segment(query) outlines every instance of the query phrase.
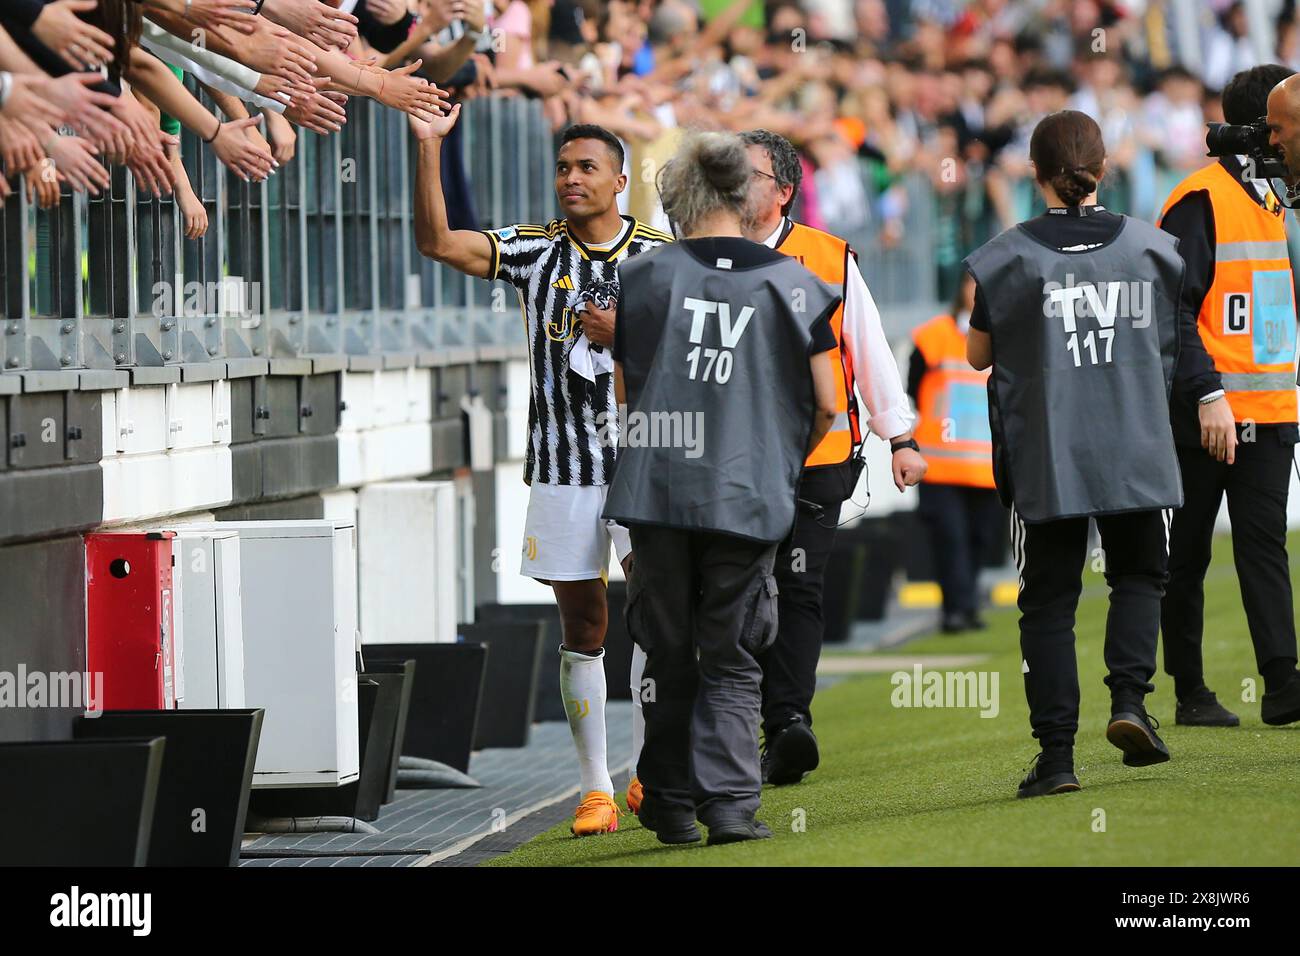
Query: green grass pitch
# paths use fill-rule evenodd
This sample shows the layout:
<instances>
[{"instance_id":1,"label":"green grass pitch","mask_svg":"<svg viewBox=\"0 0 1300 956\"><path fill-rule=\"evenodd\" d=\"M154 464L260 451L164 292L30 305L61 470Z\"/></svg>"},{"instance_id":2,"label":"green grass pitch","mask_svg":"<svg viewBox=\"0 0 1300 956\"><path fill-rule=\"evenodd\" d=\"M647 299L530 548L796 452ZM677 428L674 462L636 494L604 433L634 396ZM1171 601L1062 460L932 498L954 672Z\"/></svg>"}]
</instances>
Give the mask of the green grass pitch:
<instances>
[{"instance_id":1,"label":"green grass pitch","mask_svg":"<svg viewBox=\"0 0 1300 956\"><path fill-rule=\"evenodd\" d=\"M977 635L925 638L902 647L898 654L988 654L987 660L958 669L999 672L1000 714L982 719L976 709L895 709L889 673L854 676L818 694L813 717L822 752L821 767L796 787L764 787L760 816L775 832L772 840L721 847L664 847L629 814L622 816L618 833L577 840L563 823L488 865L1008 865L1167 865L1190 866L1297 865L1300 857L1300 724L1278 729L1261 724L1258 699L1263 693L1243 615L1228 540L1220 537L1206 586L1206 681L1243 723L1235 729L1176 728L1172 680L1159 671L1147 707L1159 720L1173 759L1155 767L1132 769L1122 766L1120 752L1103 739L1108 712L1102 653L1106 600L1103 578L1088 568L1076 628L1083 710L1075 754L1081 792L1023 801L1014 799L1015 788L1037 750L1027 723L1015 609L991 612L989 629ZM1254 702L1242 700L1247 678L1257 683Z\"/></svg>"}]
</instances>

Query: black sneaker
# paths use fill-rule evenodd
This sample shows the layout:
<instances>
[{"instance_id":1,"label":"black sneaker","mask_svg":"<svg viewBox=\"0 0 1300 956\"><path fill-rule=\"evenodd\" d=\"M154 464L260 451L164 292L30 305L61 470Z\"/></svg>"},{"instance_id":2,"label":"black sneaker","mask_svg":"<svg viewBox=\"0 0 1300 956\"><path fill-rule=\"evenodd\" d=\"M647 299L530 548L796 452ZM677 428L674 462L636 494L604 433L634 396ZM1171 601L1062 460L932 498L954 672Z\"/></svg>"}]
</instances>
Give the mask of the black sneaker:
<instances>
[{"instance_id":1,"label":"black sneaker","mask_svg":"<svg viewBox=\"0 0 1300 956\"><path fill-rule=\"evenodd\" d=\"M941 632L950 635L982 630L988 626L976 611L958 612L944 613L941 620Z\"/></svg>"},{"instance_id":2,"label":"black sneaker","mask_svg":"<svg viewBox=\"0 0 1300 956\"><path fill-rule=\"evenodd\" d=\"M772 838L772 832L762 821L752 820L732 820L719 823L708 827L708 835L707 844L711 846L754 840Z\"/></svg>"},{"instance_id":3,"label":"black sneaker","mask_svg":"<svg viewBox=\"0 0 1300 956\"><path fill-rule=\"evenodd\" d=\"M1270 693L1266 692L1261 701L1261 717L1264 723L1276 726L1300 721L1300 673L1292 675L1288 681L1277 691Z\"/></svg>"},{"instance_id":4,"label":"black sneaker","mask_svg":"<svg viewBox=\"0 0 1300 956\"><path fill-rule=\"evenodd\" d=\"M963 633L970 629L967 615L959 613L945 613L941 619L940 631L944 634L949 635Z\"/></svg>"},{"instance_id":5,"label":"black sneaker","mask_svg":"<svg viewBox=\"0 0 1300 956\"><path fill-rule=\"evenodd\" d=\"M1039 763L1044 753L1040 753L1035 758L1027 775L1019 785L1016 795L1018 799L1080 791L1081 786L1072 768L1067 768L1062 765L1045 764Z\"/></svg>"},{"instance_id":6,"label":"black sneaker","mask_svg":"<svg viewBox=\"0 0 1300 956\"><path fill-rule=\"evenodd\" d=\"M700 842L702 838L701 832L696 824L693 813L685 810L674 808L659 812L656 808L656 802L650 794L646 794L637 817L643 827L655 833L660 842L669 845L682 845Z\"/></svg>"},{"instance_id":7,"label":"black sneaker","mask_svg":"<svg viewBox=\"0 0 1300 956\"><path fill-rule=\"evenodd\" d=\"M1206 687L1202 687L1185 699L1179 699L1176 706L1175 720L1176 725L1191 726L1238 727L1241 721L1238 716L1229 711L1218 702L1215 694Z\"/></svg>"},{"instance_id":8,"label":"black sneaker","mask_svg":"<svg viewBox=\"0 0 1300 956\"><path fill-rule=\"evenodd\" d=\"M1124 753L1123 762L1126 766L1141 767L1161 763L1170 760L1169 750L1156 733L1160 723L1147 713L1131 711L1113 713L1106 732L1107 739Z\"/></svg>"},{"instance_id":9,"label":"black sneaker","mask_svg":"<svg viewBox=\"0 0 1300 956\"><path fill-rule=\"evenodd\" d=\"M762 782L780 786L801 782L805 774L815 769L819 763L819 753L816 739L810 727L798 715L790 718L772 733L766 736L761 762Z\"/></svg>"}]
</instances>

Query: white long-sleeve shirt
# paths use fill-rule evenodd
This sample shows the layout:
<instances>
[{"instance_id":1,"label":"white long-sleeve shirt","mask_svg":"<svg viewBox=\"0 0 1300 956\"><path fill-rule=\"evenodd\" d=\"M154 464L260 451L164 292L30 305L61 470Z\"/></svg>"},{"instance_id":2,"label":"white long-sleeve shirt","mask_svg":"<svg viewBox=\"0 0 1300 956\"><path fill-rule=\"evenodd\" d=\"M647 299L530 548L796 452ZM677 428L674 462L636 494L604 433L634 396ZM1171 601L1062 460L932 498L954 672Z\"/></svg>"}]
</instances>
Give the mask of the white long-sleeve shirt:
<instances>
[{"instance_id":1,"label":"white long-sleeve shirt","mask_svg":"<svg viewBox=\"0 0 1300 956\"><path fill-rule=\"evenodd\" d=\"M906 432L912 427L914 416L892 351L884 334L878 309L854 259L846 272L841 333L842 346L850 355L857 390L867 413L865 423L871 432L888 441ZM789 219L783 218L773 233L764 240L764 244L776 250L779 241L788 231Z\"/></svg>"},{"instance_id":2,"label":"white long-sleeve shirt","mask_svg":"<svg viewBox=\"0 0 1300 956\"><path fill-rule=\"evenodd\" d=\"M253 90L262 79L261 74L232 59L177 37L145 18L142 22L141 45L167 63L192 74L200 82L261 108L283 113L287 107L284 102L258 94Z\"/></svg>"}]
</instances>

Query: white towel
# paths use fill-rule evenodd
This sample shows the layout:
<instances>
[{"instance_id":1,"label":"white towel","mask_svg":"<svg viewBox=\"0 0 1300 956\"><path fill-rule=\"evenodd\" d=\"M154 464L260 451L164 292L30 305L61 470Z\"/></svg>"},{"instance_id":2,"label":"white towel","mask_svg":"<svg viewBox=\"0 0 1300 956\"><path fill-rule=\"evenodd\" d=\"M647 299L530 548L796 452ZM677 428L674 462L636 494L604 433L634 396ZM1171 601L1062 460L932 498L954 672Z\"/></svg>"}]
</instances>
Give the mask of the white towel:
<instances>
[{"instance_id":1,"label":"white towel","mask_svg":"<svg viewBox=\"0 0 1300 956\"><path fill-rule=\"evenodd\" d=\"M612 373L615 367L610 349L593 346L584 331L576 340L569 354L569 363L570 371L595 384L597 374Z\"/></svg>"}]
</instances>

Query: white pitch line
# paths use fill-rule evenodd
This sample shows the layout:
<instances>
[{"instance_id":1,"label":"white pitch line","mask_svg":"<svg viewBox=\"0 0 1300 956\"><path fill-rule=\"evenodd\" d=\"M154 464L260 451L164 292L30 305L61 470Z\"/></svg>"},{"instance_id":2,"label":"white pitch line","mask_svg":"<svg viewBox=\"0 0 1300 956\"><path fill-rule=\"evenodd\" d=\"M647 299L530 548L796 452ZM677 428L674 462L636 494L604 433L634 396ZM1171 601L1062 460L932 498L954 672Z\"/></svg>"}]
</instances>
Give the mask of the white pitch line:
<instances>
[{"instance_id":1,"label":"white pitch line","mask_svg":"<svg viewBox=\"0 0 1300 956\"><path fill-rule=\"evenodd\" d=\"M580 786L574 786L553 797L547 798L506 816L506 825L499 830L491 829L466 837L449 847L430 854L413 864L413 867L425 867L460 854L482 839L495 833L505 832L513 825L534 813L552 806L566 799L571 799L579 794ZM630 761L611 769L614 775L631 768Z\"/></svg>"}]
</instances>

